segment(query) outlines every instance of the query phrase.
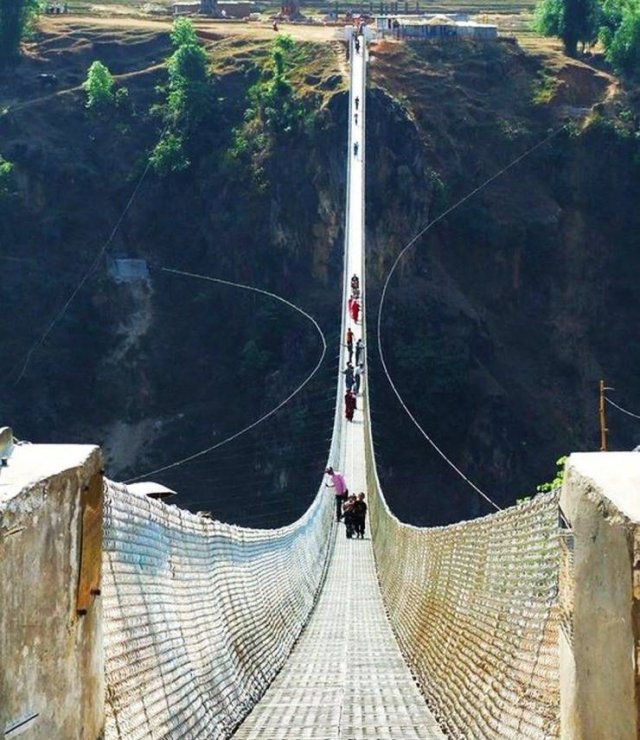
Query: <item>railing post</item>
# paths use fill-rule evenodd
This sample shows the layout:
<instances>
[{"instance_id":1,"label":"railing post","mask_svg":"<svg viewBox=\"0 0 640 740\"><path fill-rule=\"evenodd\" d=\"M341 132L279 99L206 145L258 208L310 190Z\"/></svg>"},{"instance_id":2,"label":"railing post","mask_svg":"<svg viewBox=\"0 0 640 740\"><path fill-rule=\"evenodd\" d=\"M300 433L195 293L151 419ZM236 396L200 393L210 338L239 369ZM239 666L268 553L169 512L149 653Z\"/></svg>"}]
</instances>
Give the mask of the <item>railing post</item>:
<instances>
[{"instance_id":1,"label":"railing post","mask_svg":"<svg viewBox=\"0 0 640 740\"><path fill-rule=\"evenodd\" d=\"M560 503L570 528L566 534L565 567L561 567L560 606L564 616L560 639L560 677L561 737L565 740L636 740L638 729L638 653L640 581L640 482L640 453L611 452L605 455L598 453L574 453L568 459Z\"/></svg>"}]
</instances>

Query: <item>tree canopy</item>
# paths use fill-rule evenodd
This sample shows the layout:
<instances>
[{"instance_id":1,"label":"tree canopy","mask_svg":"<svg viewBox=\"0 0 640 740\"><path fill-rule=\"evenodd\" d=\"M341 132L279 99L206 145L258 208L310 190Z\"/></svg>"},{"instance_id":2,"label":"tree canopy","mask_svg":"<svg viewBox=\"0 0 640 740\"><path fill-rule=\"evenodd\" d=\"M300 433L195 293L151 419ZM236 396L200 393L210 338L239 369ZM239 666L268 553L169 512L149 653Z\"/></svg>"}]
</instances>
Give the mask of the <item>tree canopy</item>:
<instances>
[{"instance_id":1,"label":"tree canopy","mask_svg":"<svg viewBox=\"0 0 640 740\"><path fill-rule=\"evenodd\" d=\"M541 0L535 11L534 28L546 36L556 36L562 39L566 53L575 57L578 44L591 45L598 39L604 47L606 60L612 65L617 72L630 76L637 76L640 72L640 0Z\"/></svg>"},{"instance_id":2,"label":"tree canopy","mask_svg":"<svg viewBox=\"0 0 640 740\"><path fill-rule=\"evenodd\" d=\"M177 19L174 23L170 39L175 50L168 60L168 83L166 87L166 100L161 109L166 123L166 129L150 156L150 161L157 174L166 174L183 170L189 166L190 160L185 150L191 136L207 115L211 112L213 97L207 65L207 54L200 44L191 21L187 19Z\"/></svg>"},{"instance_id":3,"label":"tree canopy","mask_svg":"<svg viewBox=\"0 0 640 740\"><path fill-rule=\"evenodd\" d=\"M115 98L114 89L114 80L112 75L108 68L102 63L96 60L90 66L88 70L87 78L83 84L83 88L87 95L87 99L86 104L87 108L97 110L105 107L113 103Z\"/></svg>"},{"instance_id":4,"label":"tree canopy","mask_svg":"<svg viewBox=\"0 0 640 740\"><path fill-rule=\"evenodd\" d=\"M38 0L1 0L0 5L0 68L12 66L18 60L21 41L30 28L32 22L38 11Z\"/></svg>"},{"instance_id":5,"label":"tree canopy","mask_svg":"<svg viewBox=\"0 0 640 740\"><path fill-rule=\"evenodd\" d=\"M567 54L574 57L577 53L577 47L578 43L589 45L595 42L598 36L600 13L600 7L597 0L543 0L536 8L534 26L543 35L556 36L562 39Z\"/></svg>"}]
</instances>

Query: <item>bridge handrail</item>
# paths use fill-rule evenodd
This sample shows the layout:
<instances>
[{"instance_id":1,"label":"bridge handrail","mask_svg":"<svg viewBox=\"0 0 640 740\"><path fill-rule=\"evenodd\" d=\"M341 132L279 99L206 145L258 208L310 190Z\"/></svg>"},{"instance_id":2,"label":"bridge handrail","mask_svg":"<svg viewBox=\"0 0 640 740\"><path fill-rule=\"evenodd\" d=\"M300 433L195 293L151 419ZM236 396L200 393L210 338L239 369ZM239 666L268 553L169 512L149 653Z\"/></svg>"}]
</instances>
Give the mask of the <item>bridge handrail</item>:
<instances>
[{"instance_id":1,"label":"bridge handrail","mask_svg":"<svg viewBox=\"0 0 640 740\"><path fill-rule=\"evenodd\" d=\"M483 518L440 527L420 528L401 522L390 509L381 488L376 468L369 413L365 417L365 444L372 538L380 585L388 615L402 651L441 727L453 737L494 738L553 738L560 734L558 636L559 632L558 579L560 556L558 529L558 492L546 494Z\"/></svg>"},{"instance_id":2,"label":"bridge handrail","mask_svg":"<svg viewBox=\"0 0 640 740\"><path fill-rule=\"evenodd\" d=\"M250 529L212 521L150 499L132 496L124 485L108 482L105 497L105 542L104 546L106 667L108 688L106 739L139 740L151 736L167 736L188 725L192 736L227 737L255 705L287 658L309 616L322 585L335 534L333 497L322 481L313 503L297 521L275 530ZM340 371L346 363L346 306L350 288L345 227L339 354L333 432L327 464L341 469L344 459L342 408L343 380ZM202 597L200 604L191 604L194 580ZM347 156L347 194L352 157Z\"/></svg>"}]
</instances>

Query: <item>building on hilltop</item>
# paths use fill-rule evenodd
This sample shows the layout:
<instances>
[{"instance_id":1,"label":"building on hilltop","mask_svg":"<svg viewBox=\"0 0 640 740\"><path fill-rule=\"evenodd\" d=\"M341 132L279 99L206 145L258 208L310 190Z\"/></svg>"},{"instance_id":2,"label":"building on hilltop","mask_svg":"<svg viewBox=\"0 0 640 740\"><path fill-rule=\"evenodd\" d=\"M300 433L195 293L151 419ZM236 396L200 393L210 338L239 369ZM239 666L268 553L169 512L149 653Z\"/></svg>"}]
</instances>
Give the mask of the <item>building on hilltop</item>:
<instances>
[{"instance_id":1,"label":"building on hilltop","mask_svg":"<svg viewBox=\"0 0 640 740\"><path fill-rule=\"evenodd\" d=\"M447 15L438 14L429 16L418 17L414 16L386 15L375 16L375 27L379 38L391 37L399 40L410 39L449 39L467 37L489 40L497 38L498 32L497 26L468 20L468 16L460 15Z\"/></svg>"},{"instance_id":2,"label":"building on hilltop","mask_svg":"<svg viewBox=\"0 0 640 740\"><path fill-rule=\"evenodd\" d=\"M248 18L255 8L255 3L250 0L196 0L198 1L176 2L172 4L172 12L174 16L191 15L201 14L220 18L239 19L243 19Z\"/></svg>"}]
</instances>

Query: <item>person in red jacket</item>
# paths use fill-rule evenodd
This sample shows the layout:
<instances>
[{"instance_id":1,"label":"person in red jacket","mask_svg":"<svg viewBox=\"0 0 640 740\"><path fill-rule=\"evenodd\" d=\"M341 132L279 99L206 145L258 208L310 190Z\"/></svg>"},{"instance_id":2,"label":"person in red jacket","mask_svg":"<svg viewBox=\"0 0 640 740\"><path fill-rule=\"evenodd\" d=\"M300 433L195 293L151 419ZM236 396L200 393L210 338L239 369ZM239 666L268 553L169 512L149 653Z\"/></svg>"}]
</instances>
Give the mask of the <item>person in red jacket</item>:
<instances>
[{"instance_id":1,"label":"person in red jacket","mask_svg":"<svg viewBox=\"0 0 640 740\"><path fill-rule=\"evenodd\" d=\"M360 305L358 301L354 299L351 303L351 317L354 323L358 323L358 319L360 310Z\"/></svg>"},{"instance_id":2,"label":"person in red jacket","mask_svg":"<svg viewBox=\"0 0 640 740\"><path fill-rule=\"evenodd\" d=\"M345 396L345 418L349 421L353 420L354 411L356 410L356 398L351 390L347 390Z\"/></svg>"}]
</instances>

